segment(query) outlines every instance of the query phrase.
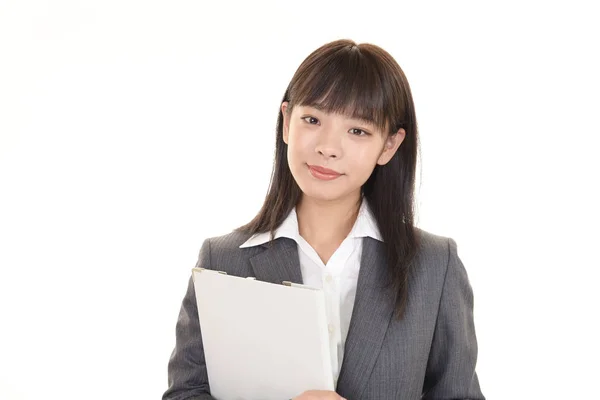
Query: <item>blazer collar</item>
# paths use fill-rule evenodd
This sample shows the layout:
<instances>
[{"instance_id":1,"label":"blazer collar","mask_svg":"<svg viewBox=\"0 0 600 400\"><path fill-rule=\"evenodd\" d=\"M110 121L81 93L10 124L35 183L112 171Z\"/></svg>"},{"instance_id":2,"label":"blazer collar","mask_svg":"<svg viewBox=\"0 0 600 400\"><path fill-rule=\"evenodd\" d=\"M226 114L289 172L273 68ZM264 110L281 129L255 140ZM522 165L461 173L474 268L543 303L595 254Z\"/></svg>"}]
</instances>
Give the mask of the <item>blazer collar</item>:
<instances>
[{"instance_id":1,"label":"blazer collar","mask_svg":"<svg viewBox=\"0 0 600 400\"><path fill-rule=\"evenodd\" d=\"M250 261L256 278L263 281L280 284L284 281L288 281L301 284L303 283L301 272L297 246L296 242L292 239L285 237L281 237L264 244L265 250L250 258Z\"/></svg>"}]
</instances>

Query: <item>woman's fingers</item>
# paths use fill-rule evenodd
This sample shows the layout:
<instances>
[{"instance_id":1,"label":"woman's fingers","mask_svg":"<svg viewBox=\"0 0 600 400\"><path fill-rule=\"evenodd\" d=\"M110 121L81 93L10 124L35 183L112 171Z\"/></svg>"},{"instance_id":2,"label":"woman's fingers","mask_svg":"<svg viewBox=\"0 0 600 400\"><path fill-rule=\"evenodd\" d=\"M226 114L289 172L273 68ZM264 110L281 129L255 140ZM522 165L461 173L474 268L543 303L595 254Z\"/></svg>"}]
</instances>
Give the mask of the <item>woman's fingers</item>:
<instances>
[{"instance_id":1,"label":"woman's fingers","mask_svg":"<svg viewBox=\"0 0 600 400\"><path fill-rule=\"evenodd\" d=\"M311 390L303 393L299 396L294 398L293 400L347 400L341 396L333 391L315 390Z\"/></svg>"}]
</instances>

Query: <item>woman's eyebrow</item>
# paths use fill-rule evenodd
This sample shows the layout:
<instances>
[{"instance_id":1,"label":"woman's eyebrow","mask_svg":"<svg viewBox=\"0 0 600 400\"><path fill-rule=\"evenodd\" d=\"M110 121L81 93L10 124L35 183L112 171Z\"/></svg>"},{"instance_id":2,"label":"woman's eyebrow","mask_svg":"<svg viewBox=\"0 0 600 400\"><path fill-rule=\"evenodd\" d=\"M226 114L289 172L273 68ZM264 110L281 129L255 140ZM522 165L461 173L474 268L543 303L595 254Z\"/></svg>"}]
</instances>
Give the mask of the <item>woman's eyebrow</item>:
<instances>
[{"instance_id":1,"label":"woman's eyebrow","mask_svg":"<svg viewBox=\"0 0 600 400\"><path fill-rule=\"evenodd\" d=\"M351 120L357 121L364 124L371 125L375 125L373 121L364 118L360 118L350 117Z\"/></svg>"},{"instance_id":2,"label":"woman's eyebrow","mask_svg":"<svg viewBox=\"0 0 600 400\"><path fill-rule=\"evenodd\" d=\"M354 117L348 116L347 118L354 122L358 123L362 125L366 125L372 128L376 128L376 124L372 121L367 119L358 117Z\"/></svg>"},{"instance_id":3,"label":"woman's eyebrow","mask_svg":"<svg viewBox=\"0 0 600 400\"><path fill-rule=\"evenodd\" d=\"M305 105L304 107L308 108L312 108L317 110L326 114L330 114L329 113L323 106L316 104L312 105Z\"/></svg>"},{"instance_id":4,"label":"woman's eyebrow","mask_svg":"<svg viewBox=\"0 0 600 400\"><path fill-rule=\"evenodd\" d=\"M343 116L346 118L365 123L372 124L373 122L367 119L353 116L350 114L342 112L340 113L331 112L329 111L324 107L318 104L313 104L315 105L308 105L304 107L315 109L328 115L338 114Z\"/></svg>"}]
</instances>

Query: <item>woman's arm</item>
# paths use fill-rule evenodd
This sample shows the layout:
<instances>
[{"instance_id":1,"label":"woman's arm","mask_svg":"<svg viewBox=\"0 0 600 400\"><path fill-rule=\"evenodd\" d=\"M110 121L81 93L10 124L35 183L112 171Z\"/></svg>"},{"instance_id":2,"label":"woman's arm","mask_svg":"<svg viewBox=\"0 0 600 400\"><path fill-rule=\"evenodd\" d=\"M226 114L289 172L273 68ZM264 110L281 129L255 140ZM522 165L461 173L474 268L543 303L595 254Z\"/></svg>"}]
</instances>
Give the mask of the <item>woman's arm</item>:
<instances>
[{"instance_id":1,"label":"woman's arm","mask_svg":"<svg viewBox=\"0 0 600 400\"><path fill-rule=\"evenodd\" d=\"M423 400L430 399L458 399L485 400L479 386L478 378L475 369L478 351L473 316L473 294L465 268L457 253L457 243L449 237L448 242L449 256L445 280L440 301L435 331L430 352L423 391Z\"/></svg>"},{"instance_id":2,"label":"woman's arm","mask_svg":"<svg viewBox=\"0 0 600 400\"><path fill-rule=\"evenodd\" d=\"M176 345L173 351L168 364L168 381L169 387L163 395L162 400L215 400L210 394L208 379L201 334L193 280L190 276L187 292L182 303L176 327ZM202 245L196 267L203 268L209 268L210 262L210 243L208 238Z\"/></svg>"}]
</instances>

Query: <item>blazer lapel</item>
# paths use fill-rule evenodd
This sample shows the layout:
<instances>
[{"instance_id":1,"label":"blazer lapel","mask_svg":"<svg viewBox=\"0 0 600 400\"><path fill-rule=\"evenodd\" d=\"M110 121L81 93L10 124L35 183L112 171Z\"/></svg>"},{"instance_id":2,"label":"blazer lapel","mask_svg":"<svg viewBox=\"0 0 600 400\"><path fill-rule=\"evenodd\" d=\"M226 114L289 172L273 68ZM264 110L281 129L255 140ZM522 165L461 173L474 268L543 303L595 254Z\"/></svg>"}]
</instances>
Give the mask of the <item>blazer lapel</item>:
<instances>
[{"instance_id":1,"label":"blazer lapel","mask_svg":"<svg viewBox=\"0 0 600 400\"><path fill-rule=\"evenodd\" d=\"M265 250L249 259L252 266L256 278L263 281L280 284L284 281L288 281L301 284L303 283L300 266L297 245L294 240L286 237L281 237L263 245Z\"/></svg>"},{"instance_id":2,"label":"blazer lapel","mask_svg":"<svg viewBox=\"0 0 600 400\"><path fill-rule=\"evenodd\" d=\"M380 351L389 324L394 311L395 295L389 288L383 288L388 282L387 263L384 244L374 239L367 237L363 239L363 246L355 302L345 346L344 355L336 390L341 396L351 399L360 399Z\"/></svg>"}]
</instances>

